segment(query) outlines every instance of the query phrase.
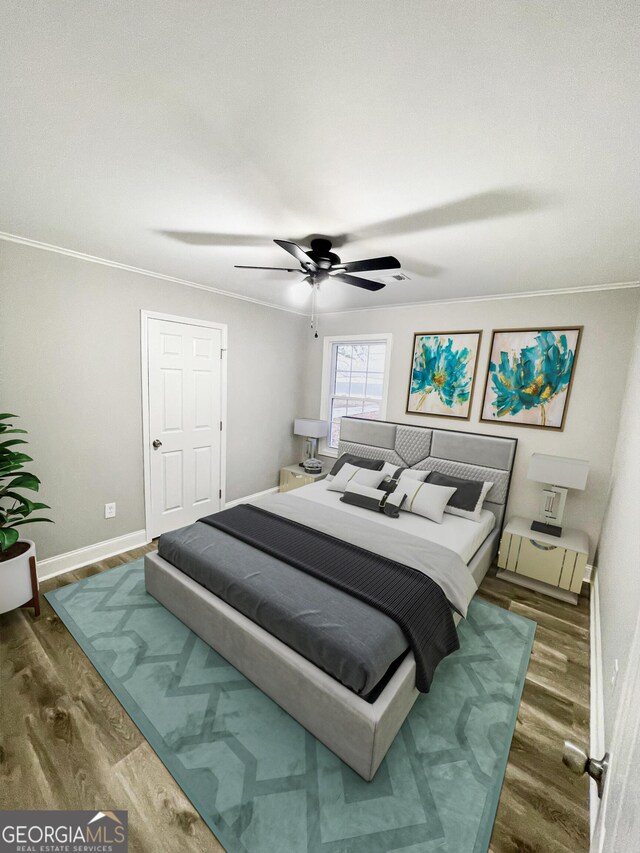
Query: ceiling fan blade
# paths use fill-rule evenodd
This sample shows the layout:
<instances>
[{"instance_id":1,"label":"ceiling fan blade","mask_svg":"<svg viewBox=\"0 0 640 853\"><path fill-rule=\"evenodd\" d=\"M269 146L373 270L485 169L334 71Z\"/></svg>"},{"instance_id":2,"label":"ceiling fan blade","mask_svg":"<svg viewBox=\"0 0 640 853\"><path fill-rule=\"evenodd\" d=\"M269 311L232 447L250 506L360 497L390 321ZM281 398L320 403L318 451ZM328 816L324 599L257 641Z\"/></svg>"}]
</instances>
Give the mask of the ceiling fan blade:
<instances>
[{"instance_id":1,"label":"ceiling fan blade","mask_svg":"<svg viewBox=\"0 0 640 853\"><path fill-rule=\"evenodd\" d=\"M317 270L317 266L316 264L307 252L295 243L290 241L275 239L274 242L297 259L304 267L308 267L313 271Z\"/></svg>"},{"instance_id":2,"label":"ceiling fan blade","mask_svg":"<svg viewBox=\"0 0 640 853\"><path fill-rule=\"evenodd\" d=\"M290 272L301 273L305 271L298 268L295 269L291 268L282 268L262 266L238 265L234 265L235 268L251 269L270 270L277 270Z\"/></svg>"},{"instance_id":3,"label":"ceiling fan blade","mask_svg":"<svg viewBox=\"0 0 640 853\"><path fill-rule=\"evenodd\" d=\"M332 278L357 287L371 291L377 291L385 287L385 284L381 282L375 282L370 280L358 278L358 277L340 273L330 276Z\"/></svg>"},{"instance_id":4,"label":"ceiling fan blade","mask_svg":"<svg viewBox=\"0 0 640 853\"><path fill-rule=\"evenodd\" d=\"M358 261L344 263L338 264L335 268L343 271L346 273L393 269L399 269L401 266L400 262L393 256L382 257Z\"/></svg>"}]
</instances>

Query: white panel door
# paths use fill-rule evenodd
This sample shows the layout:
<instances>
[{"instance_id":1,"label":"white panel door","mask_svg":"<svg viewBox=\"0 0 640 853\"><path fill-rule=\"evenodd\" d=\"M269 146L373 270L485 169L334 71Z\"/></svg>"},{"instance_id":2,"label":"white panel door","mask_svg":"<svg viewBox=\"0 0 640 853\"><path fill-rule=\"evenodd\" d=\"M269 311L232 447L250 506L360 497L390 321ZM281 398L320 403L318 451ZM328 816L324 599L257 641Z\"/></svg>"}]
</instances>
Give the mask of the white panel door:
<instances>
[{"instance_id":1,"label":"white panel door","mask_svg":"<svg viewBox=\"0 0 640 853\"><path fill-rule=\"evenodd\" d=\"M221 402L222 398L221 333L218 329L184 323L148 318L149 450L150 466L151 536L155 537L165 532L191 523L221 509Z\"/></svg>"},{"instance_id":2,"label":"white panel door","mask_svg":"<svg viewBox=\"0 0 640 853\"><path fill-rule=\"evenodd\" d=\"M640 629L640 617L638 617L630 651L619 687L620 692L611 741L606 747L610 753L610 763L605 780L604 796L598 814L591 849L595 853L630 853L640 850L640 781L638 771L640 764Z\"/></svg>"}]
</instances>

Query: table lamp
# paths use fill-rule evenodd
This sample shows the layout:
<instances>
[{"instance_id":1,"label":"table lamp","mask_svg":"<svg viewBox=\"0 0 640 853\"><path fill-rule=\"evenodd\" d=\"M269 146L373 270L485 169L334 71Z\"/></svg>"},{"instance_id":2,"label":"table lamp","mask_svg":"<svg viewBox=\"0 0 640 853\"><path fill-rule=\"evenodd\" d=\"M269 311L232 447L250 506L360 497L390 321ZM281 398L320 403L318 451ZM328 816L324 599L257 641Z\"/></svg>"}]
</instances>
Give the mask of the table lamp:
<instances>
[{"instance_id":1,"label":"table lamp","mask_svg":"<svg viewBox=\"0 0 640 853\"><path fill-rule=\"evenodd\" d=\"M590 464L584 460L533 453L529 462L528 479L550 485L542 491L540 505L540 519L531 523L531 530L558 537L563 533L561 525L568 489L585 490Z\"/></svg>"},{"instance_id":2,"label":"table lamp","mask_svg":"<svg viewBox=\"0 0 640 853\"><path fill-rule=\"evenodd\" d=\"M328 423L322 420L302 418L296 418L294 422L294 434L307 438L307 457L303 462L299 463L308 473L320 473L322 469L323 463L316 458L317 446L318 439L326 436L328 429Z\"/></svg>"}]
</instances>

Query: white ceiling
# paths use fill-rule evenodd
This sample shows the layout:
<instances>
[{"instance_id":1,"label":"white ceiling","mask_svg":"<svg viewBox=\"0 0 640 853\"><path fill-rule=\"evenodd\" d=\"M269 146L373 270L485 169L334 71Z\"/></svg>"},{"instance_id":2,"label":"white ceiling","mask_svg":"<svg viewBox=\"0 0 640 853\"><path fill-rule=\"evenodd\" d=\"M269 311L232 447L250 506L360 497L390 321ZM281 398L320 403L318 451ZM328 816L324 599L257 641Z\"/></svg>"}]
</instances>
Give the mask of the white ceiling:
<instances>
[{"instance_id":1,"label":"white ceiling","mask_svg":"<svg viewBox=\"0 0 640 853\"><path fill-rule=\"evenodd\" d=\"M332 281L322 288L320 310L598 285L640 278L640 106L638 74L640 7L636 1L540 0L288 0L161 0L3 0L0 11L0 70L3 123L0 174L0 227L2 231L292 307L306 307L310 289L296 275L234 270L233 263L287 265L290 259L269 238L299 239L311 233L350 234L357 239L338 251L344 261L395 253L411 280L373 294ZM217 234L216 245L201 245L201 234ZM166 232L186 232L180 240Z\"/></svg>"}]
</instances>

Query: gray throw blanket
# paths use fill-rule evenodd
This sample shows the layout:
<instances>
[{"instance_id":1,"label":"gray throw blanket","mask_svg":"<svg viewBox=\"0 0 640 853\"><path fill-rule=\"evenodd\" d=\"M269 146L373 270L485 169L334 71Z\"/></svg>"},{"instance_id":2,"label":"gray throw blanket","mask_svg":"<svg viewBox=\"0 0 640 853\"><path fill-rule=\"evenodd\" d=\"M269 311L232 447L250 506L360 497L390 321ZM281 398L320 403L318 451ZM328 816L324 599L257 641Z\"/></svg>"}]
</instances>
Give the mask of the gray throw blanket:
<instances>
[{"instance_id":1,"label":"gray throw blanket","mask_svg":"<svg viewBox=\"0 0 640 853\"><path fill-rule=\"evenodd\" d=\"M436 665L447 655L460 647L449 601L438 584L420 571L332 536L251 505L241 505L199 520L258 549L347 592L380 610L394 620L403 630L412 648L416 662L416 688L422 692L428 692Z\"/></svg>"},{"instance_id":2,"label":"gray throw blanket","mask_svg":"<svg viewBox=\"0 0 640 853\"><path fill-rule=\"evenodd\" d=\"M415 569L427 575L441 587L451 605L461 616L466 617L468 605L478 589L468 567L457 553L441 545L398 529L394 530L377 522L377 515L371 518L359 517L343 511L342 507L324 505L298 495L299 490L291 492L268 495L250 503L272 513L294 521Z\"/></svg>"}]
</instances>

